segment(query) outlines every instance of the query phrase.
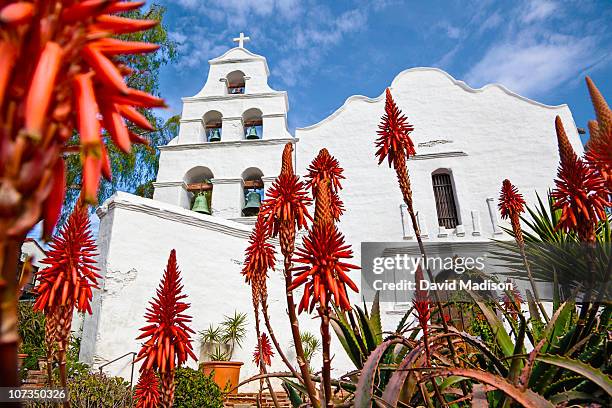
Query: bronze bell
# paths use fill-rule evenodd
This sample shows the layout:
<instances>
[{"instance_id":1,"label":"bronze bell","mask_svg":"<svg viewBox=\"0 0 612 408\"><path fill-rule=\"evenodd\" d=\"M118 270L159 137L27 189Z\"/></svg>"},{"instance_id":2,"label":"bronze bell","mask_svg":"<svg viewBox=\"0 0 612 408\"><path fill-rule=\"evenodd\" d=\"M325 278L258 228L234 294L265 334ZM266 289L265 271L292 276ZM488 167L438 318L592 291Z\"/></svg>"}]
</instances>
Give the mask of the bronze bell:
<instances>
[{"instance_id":1,"label":"bronze bell","mask_svg":"<svg viewBox=\"0 0 612 408\"><path fill-rule=\"evenodd\" d=\"M193 211L205 214L211 215L211 212L206 195L203 193L198 193L195 198L194 203L192 207L192 211Z\"/></svg>"},{"instance_id":2,"label":"bronze bell","mask_svg":"<svg viewBox=\"0 0 612 408\"><path fill-rule=\"evenodd\" d=\"M220 128L213 128L209 133L209 142L217 142L221 140L221 135L219 129Z\"/></svg>"},{"instance_id":3,"label":"bronze bell","mask_svg":"<svg viewBox=\"0 0 612 408\"><path fill-rule=\"evenodd\" d=\"M254 216L258 214L260 208L261 200L261 196L257 191L251 191L246 194L245 200L246 199L245 207L243 209L243 216Z\"/></svg>"},{"instance_id":4,"label":"bronze bell","mask_svg":"<svg viewBox=\"0 0 612 408\"><path fill-rule=\"evenodd\" d=\"M259 137L257 133L257 130L255 126L251 126L248 131L247 136L246 134L246 139L249 140L259 139Z\"/></svg>"}]
</instances>

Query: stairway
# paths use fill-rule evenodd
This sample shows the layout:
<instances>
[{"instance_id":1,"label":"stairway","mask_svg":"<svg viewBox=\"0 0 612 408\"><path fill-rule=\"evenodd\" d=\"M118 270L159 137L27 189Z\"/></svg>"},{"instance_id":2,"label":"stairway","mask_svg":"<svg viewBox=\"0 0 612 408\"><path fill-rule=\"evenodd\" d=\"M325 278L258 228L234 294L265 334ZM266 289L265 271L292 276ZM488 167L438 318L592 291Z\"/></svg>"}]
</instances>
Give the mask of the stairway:
<instances>
[{"instance_id":1,"label":"stairway","mask_svg":"<svg viewBox=\"0 0 612 408\"><path fill-rule=\"evenodd\" d=\"M258 392L252 393L239 393L235 395L227 396L224 402L224 407L243 408L257 407L257 402ZM277 399L281 408L292 408L291 404L286 393L282 392L276 392ZM274 404L270 395L265 391L262 396L262 408L274 408Z\"/></svg>"}]
</instances>

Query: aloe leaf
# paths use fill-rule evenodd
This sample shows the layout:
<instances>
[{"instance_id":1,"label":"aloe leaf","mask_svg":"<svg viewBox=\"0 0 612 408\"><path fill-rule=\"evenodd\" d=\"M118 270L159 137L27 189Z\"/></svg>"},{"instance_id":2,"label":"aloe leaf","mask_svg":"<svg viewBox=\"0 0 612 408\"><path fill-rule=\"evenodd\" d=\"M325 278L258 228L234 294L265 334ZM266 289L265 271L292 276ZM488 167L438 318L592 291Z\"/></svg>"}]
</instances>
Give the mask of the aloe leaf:
<instances>
[{"instance_id":1,"label":"aloe leaf","mask_svg":"<svg viewBox=\"0 0 612 408\"><path fill-rule=\"evenodd\" d=\"M551 402L562 407L562 403L572 401L578 401L587 402L585 401L593 402L599 404L603 406L606 402L602 400L597 398L591 394L586 393L577 391L567 391L555 395L549 398Z\"/></svg>"},{"instance_id":2,"label":"aloe leaf","mask_svg":"<svg viewBox=\"0 0 612 408\"><path fill-rule=\"evenodd\" d=\"M351 330L346 324L346 323L334 316L330 321L333 329L338 339L345 350L347 354L357 369L362 368L362 355L360 350L354 338Z\"/></svg>"},{"instance_id":3,"label":"aloe leaf","mask_svg":"<svg viewBox=\"0 0 612 408\"><path fill-rule=\"evenodd\" d=\"M370 327L376 341L376 344L380 344L382 341L382 328L380 306L380 300L379 302L380 293L378 290L375 295L370 314L369 321Z\"/></svg>"},{"instance_id":4,"label":"aloe leaf","mask_svg":"<svg viewBox=\"0 0 612 408\"><path fill-rule=\"evenodd\" d=\"M384 391L382 398L387 404L394 405L398 399L404 383L411 373L410 369L413 367L418 358L422 356L423 352L423 346L419 345L410 352L402 362L389 381ZM488 357L492 363L503 375L507 375L507 370L497 356L488 349L484 343L476 337L464 332L459 332L452 328L449 328L451 331L450 335L459 337L472 346L480 351L483 355ZM449 334L441 334L430 338L430 343L433 344L439 339L446 337Z\"/></svg>"},{"instance_id":5,"label":"aloe leaf","mask_svg":"<svg viewBox=\"0 0 612 408\"><path fill-rule=\"evenodd\" d=\"M514 400L523 407L530 408L554 408L553 404L540 395L528 389L522 390L501 377L484 371L464 368L451 367L439 370L431 374L437 376L460 376L472 379L491 386L501 391Z\"/></svg>"},{"instance_id":6,"label":"aloe leaf","mask_svg":"<svg viewBox=\"0 0 612 408\"><path fill-rule=\"evenodd\" d=\"M509 357L513 355L514 345L502 322L489 306L487 306L477 294L471 291L467 291L478 306L485 317L493 333L497 343L504 355L504 356Z\"/></svg>"},{"instance_id":7,"label":"aloe leaf","mask_svg":"<svg viewBox=\"0 0 612 408\"><path fill-rule=\"evenodd\" d=\"M283 385L286 391L291 404L293 408L298 408L303 405L303 401L300 396L296 389L297 385L291 381L283 379Z\"/></svg>"},{"instance_id":8,"label":"aloe leaf","mask_svg":"<svg viewBox=\"0 0 612 408\"><path fill-rule=\"evenodd\" d=\"M399 337L394 337L383 342L371 353L363 366L359 377L354 399L354 406L358 408L370 408L373 396L375 378L378 372L378 368L382 357L390 346L404 342L403 338Z\"/></svg>"},{"instance_id":9,"label":"aloe leaf","mask_svg":"<svg viewBox=\"0 0 612 408\"><path fill-rule=\"evenodd\" d=\"M612 396L612 381L609 376L604 373L600 370L596 368L576 360L561 356L547 354L538 356L535 358L539 361L569 370L582 375L601 387L609 396Z\"/></svg>"},{"instance_id":10,"label":"aloe leaf","mask_svg":"<svg viewBox=\"0 0 612 408\"><path fill-rule=\"evenodd\" d=\"M368 318L362 309L356 306L355 309L359 315L360 327L367 346L368 351L372 351L377 347L377 343L375 339L374 334L371 329Z\"/></svg>"}]
</instances>

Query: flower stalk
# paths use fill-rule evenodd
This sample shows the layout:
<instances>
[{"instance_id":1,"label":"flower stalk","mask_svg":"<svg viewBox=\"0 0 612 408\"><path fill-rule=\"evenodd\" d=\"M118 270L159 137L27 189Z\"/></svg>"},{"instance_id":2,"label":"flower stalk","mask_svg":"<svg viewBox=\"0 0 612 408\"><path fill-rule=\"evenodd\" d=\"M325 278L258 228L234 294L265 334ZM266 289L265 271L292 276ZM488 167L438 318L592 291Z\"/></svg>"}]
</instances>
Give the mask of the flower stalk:
<instances>
[{"instance_id":1,"label":"flower stalk","mask_svg":"<svg viewBox=\"0 0 612 408\"><path fill-rule=\"evenodd\" d=\"M281 173L268 192L269 198L262 203L260 211L272 233L272 236L278 236L284 260L284 272L286 291L286 298L291 330L302 380L313 408L319 406L315 387L310 375L308 364L304 356L304 351L300 336L299 323L297 317L293 293L289 288L292 284L291 268L292 264L292 255L294 251L296 230L306 227L306 219L310 217L306 207L310 202L303 184L294 173L292 156L293 148L292 143L287 143L283 151L281 169Z\"/></svg>"},{"instance_id":2,"label":"flower stalk","mask_svg":"<svg viewBox=\"0 0 612 408\"><path fill-rule=\"evenodd\" d=\"M520 215L524 212L525 200L516 187L506 178L502 184L499 207L502 219L510 219L511 224L515 239L519 249L523 263L527 272L529 281L532 288L535 300L546 322L548 322L549 318L541 301L535 281L533 277L529 262L526 255L524 239L520 222Z\"/></svg>"}]
</instances>

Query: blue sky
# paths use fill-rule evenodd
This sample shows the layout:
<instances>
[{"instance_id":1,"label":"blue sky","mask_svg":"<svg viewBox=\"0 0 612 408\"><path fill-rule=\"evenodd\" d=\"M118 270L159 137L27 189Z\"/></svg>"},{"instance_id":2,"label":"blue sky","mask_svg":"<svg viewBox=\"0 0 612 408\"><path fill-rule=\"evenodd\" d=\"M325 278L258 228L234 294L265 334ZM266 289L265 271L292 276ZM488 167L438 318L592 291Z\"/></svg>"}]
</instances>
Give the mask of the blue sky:
<instances>
[{"instance_id":1,"label":"blue sky","mask_svg":"<svg viewBox=\"0 0 612 408\"><path fill-rule=\"evenodd\" d=\"M164 116L181 112L181 96L192 96L202 88L208 73L208 60L221 54L234 45L230 40L243 30L252 39L247 48L266 57L271 71L270 83L273 88L288 91L290 101L289 126L291 130L318 122L340 107L347 97L356 94L377 97L401 70L417 66L439 67L476 88L495 81L520 94L547 104L569 103L578 126L584 127L593 114L584 82L584 75L590 75L608 99L612 98L612 1L556 1L550 0L476 1L317 0L156 0L168 8L166 21L172 38L179 43L179 63L163 68L160 90L171 106Z\"/></svg>"}]
</instances>

